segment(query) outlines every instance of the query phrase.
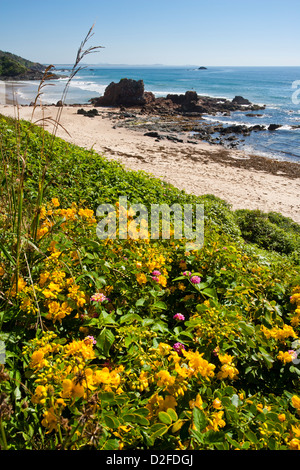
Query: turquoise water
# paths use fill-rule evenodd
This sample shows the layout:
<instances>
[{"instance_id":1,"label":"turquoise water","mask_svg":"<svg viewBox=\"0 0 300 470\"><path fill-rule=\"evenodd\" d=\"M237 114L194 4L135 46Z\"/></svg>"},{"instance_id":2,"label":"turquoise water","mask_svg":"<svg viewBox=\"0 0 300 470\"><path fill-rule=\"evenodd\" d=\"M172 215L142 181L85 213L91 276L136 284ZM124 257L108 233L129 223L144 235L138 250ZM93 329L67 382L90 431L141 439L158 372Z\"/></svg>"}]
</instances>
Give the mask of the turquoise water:
<instances>
[{"instance_id":1,"label":"turquoise water","mask_svg":"<svg viewBox=\"0 0 300 470\"><path fill-rule=\"evenodd\" d=\"M300 67L210 67L206 70L199 70L195 67L120 67L88 66L76 75L70 86L66 102L67 104L82 103L88 103L89 99L102 95L107 85L113 81L118 82L121 78L143 79L146 91L154 92L156 97L165 96L169 93L184 93L188 90L194 90L200 95L232 99L237 95L245 97L253 103L266 105L266 109L262 111L256 111L262 116L256 117L247 117L246 112L236 112L230 116L203 116L209 122L222 122L225 126L234 123L244 124L248 126L258 124L266 126L272 123L284 126L274 132L264 131L256 133L245 139L243 149L250 153L264 155L286 160L300 161L300 128L294 130L292 126L300 126ZM60 99L66 79L55 80L55 86L45 87L42 99L43 103L55 103ZM26 82L26 86L18 90L18 100L21 105L32 101L37 87L36 83ZM70 67L66 65L60 65L55 67L58 74L67 74Z\"/></svg>"}]
</instances>

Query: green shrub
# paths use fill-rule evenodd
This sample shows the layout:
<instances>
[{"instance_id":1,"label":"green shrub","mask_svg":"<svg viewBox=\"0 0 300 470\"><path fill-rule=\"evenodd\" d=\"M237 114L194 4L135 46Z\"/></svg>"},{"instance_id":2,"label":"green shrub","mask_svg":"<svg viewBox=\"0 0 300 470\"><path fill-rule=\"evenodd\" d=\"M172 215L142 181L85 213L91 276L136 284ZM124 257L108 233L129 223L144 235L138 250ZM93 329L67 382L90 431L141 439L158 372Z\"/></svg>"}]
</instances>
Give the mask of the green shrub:
<instances>
[{"instance_id":1,"label":"green shrub","mask_svg":"<svg viewBox=\"0 0 300 470\"><path fill-rule=\"evenodd\" d=\"M275 251L279 253L288 255L294 252L299 252L300 247L299 232L299 226L289 219L275 213L266 214L259 210L248 210L244 209L235 211L237 224L240 228L243 238L248 242L257 244L260 247L271 251Z\"/></svg>"}]
</instances>

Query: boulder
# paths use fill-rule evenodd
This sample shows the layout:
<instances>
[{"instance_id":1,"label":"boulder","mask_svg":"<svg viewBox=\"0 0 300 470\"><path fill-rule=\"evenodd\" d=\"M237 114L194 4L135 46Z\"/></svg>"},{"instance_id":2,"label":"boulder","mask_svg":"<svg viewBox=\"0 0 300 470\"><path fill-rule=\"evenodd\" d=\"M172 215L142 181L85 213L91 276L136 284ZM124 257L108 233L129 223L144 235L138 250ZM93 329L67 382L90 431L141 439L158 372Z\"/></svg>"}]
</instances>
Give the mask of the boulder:
<instances>
[{"instance_id":1,"label":"boulder","mask_svg":"<svg viewBox=\"0 0 300 470\"><path fill-rule=\"evenodd\" d=\"M251 102L247 99L246 99L241 96L235 96L235 97L232 101L233 104L244 105L251 105Z\"/></svg>"},{"instance_id":2,"label":"boulder","mask_svg":"<svg viewBox=\"0 0 300 470\"><path fill-rule=\"evenodd\" d=\"M275 124L271 124L268 126L268 129L269 131L273 131L281 127L281 125Z\"/></svg>"},{"instance_id":3,"label":"boulder","mask_svg":"<svg viewBox=\"0 0 300 470\"><path fill-rule=\"evenodd\" d=\"M119 81L119 83L111 82L106 88L103 96L97 99L93 102L94 106L137 106L146 104L147 100L148 100L151 101L151 96L147 92L147 99L144 95L144 84L143 80L138 80L138 81L131 79L124 78Z\"/></svg>"}]
</instances>

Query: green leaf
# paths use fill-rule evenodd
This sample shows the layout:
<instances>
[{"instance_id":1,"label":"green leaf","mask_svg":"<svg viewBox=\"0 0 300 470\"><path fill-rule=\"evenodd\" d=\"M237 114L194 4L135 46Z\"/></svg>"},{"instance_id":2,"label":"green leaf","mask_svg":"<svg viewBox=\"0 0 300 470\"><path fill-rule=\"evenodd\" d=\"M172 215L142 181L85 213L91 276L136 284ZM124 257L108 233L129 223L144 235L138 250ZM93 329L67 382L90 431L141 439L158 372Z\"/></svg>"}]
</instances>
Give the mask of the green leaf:
<instances>
[{"instance_id":1,"label":"green leaf","mask_svg":"<svg viewBox=\"0 0 300 470\"><path fill-rule=\"evenodd\" d=\"M217 297L217 293L215 288L207 288L201 291L201 293L202 293L209 297L216 299Z\"/></svg>"},{"instance_id":2,"label":"green leaf","mask_svg":"<svg viewBox=\"0 0 300 470\"><path fill-rule=\"evenodd\" d=\"M116 439L108 439L110 440L106 441L105 445L103 446L103 450L118 450L119 448L119 441Z\"/></svg>"},{"instance_id":3,"label":"green leaf","mask_svg":"<svg viewBox=\"0 0 300 470\"><path fill-rule=\"evenodd\" d=\"M206 426L206 424L207 424L205 415L203 411L196 407L194 407L193 412L193 421L195 426L197 430L201 432Z\"/></svg>"},{"instance_id":4,"label":"green leaf","mask_svg":"<svg viewBox=\"0 0 300 470\"><path fill-rule=\"evenodd\" d=\"M175 410L171 408L168 408L167 411L168 414L174 422L178 420L178 416Z\"/></svg>"},{"instance_id":5,"label":"green leaf","mask_svg":"<svg viewBox=\"0 0 300 470\"><path fill-rule=\"evenodd\" d=\"M168 425L172 424L172 417L166 412L162 411L158 413L159 420L163 423L168 424Z\"/></svg>"},{"instance_id":6,"label":"green leaf","mask_svg":"<svg viewBox=\"0 0 300 470\"><path fill-rule=\"evenodd\" d=\"M204 439L204 443L208 443L212 444L219 443L224 441L224 432L220 431L219 431L210 430L203 434Z\"/></svg>"},{"instance_id":7,"label":"green leaf","mask_svg":"<svg viewBox=\"0 0 300 470\"><path fill-rule=\"evenodd\" d=\"M167 432L169 427L162 423L158 423L151 426L150 430L151 434L150 435L150 439L154 439L161 436Z\"/></svg>"},{"instance_id":8,"label":"green leaf","mask_svg":"<svg viewBox=\"0 0 300 470\"><path fill-rule=\"evenodd\" d=\"M105 423L109 428L114 429L119 427L120 426L120 422L119 421L115 416L111 415L104 415L104 419Z\"/></svg>"},{"instance_id":9,"label":"green leaf","mask_svg":"<svg viewBox=\"0 0 300 470\"><path fill-rule=\"evenodd\" d=\"M153 308L161 310L166 310L168 308L166 304L162 301L158 301L153 304Z\"/></svg>"},{"instance_id":10,"label":"green leaf","mask_svg":"<svg viewBox=\"0 0 300 470\"><path fill-rule=\"evenodd\" d=\"M109 351L115 339L115 337L111 330L107 328L104 328L100 334L97 339L97 347L102 354L106 356L110 355L109 354Z\"/></svg>"},{"instance_id":11,"label":"green leaf","mask_svg":"<svg viewBox=\"0 0 300 470\"><path fill-rule=\"evenodd\" d=\"M104 401L110 403L113 401L114 401L115 396L113 392L104 392L99 395L99 399L100 401Z\"/></svg>"},{"instance_id":12,"label":"green leaf","mask_svg":"<svg viewBox=\"0 0 300 470\"><path fill-rule=\"evenodd\" d=\"M177 432L181 429L185 422L183 419L180 419L178 420L173 424L172 429L172 433L176 433Z\"/></svg>"},{"instance_id":13,"label":"green leaf","mask_svg":"<svg viewBox=\"0 0 300 470\"><path fill-rule=\"evenodd\" d=\"M254 432L250 430L248 430L245 434L248 440L256 444L258 441L256 436Z\"/></svg>"},{"instance_id":14,"label":"green leaf","mask_svg":"<svg viewBox=\"0 0 300 470\"><path fill-rule=\"evenodd\" d=\"M225 437L228 442L235 448L233 449L240 449L241 447L240 445L236 440L232 439L230 435L228 434L226 434Z\"/></svg>"},{"instance_id":15,"label":"green leaf","mask_svg":"<svg viewBox=\"0 0 300 470\"><path fill-rule=\"evenodd\" d=\"M123 421L126 422L136 423L142 425L147 426L149 425L149 421L145 417L138 414L135 414L135 412L131 413L127 413L122 416Z\"/></svg>"},{"instance_id":16,"label":"green leaf","mask_svg":"<svg viewBox=\"0 0 300 470\"><path fill-rule=\"evenodd\" d=\"M130 314L126 314L121 317L120 322L122 324L126 322L128 324L129 324L135 321L142 321L142 319L138 314L134 314L128 313Z\"/></svg>"},{"instance_id":17,"label":"green leaf","mask_svg":"<svg viewBox=\"0 0 300 470\"><path fill-rule=\"evenodd\" d=\"M134 410L134 414L137 414L141 416L147 417L149 414L149 409L145 407L143 408L141 408Z\"/></svg>"}]
</instances>

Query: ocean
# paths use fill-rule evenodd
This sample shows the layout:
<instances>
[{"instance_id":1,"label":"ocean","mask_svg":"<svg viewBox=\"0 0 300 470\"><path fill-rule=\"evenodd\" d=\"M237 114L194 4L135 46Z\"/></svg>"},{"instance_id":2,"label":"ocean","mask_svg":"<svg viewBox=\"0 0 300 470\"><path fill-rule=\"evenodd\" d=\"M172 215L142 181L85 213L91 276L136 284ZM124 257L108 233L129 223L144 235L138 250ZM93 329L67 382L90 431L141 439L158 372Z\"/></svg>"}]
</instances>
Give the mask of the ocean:
<instances>
[{"instance_id":1,"label":"ocean","mask_svg":"<svg viewBox=\"0 0 300 470\"><path fill-rule=\"evenodd\" d=\"M268 127L270 123L282 125L278 130L270 132L269 130L252 133L239 147L247 153L284 160L300 162L300 67L207 67L206 71L194 66L177 67L151 66L104 66L86 65L74 78L71 83L65 104L88 104L89 100L103 94L107 85L113 81L117 82L123 78L130 78L144 81L145 91L152 91L156 97L165 96L169 93L181 94L189 90L196 91L198 95L232 99L237 95L242 96L253 103L267 106L264 110L250 113L246 111L233 112L230 116L218 115L213 116L203 115L204 119L212 123L220 122L224 125L241 124L248 126L259 124ZM62 78L52 82L43 89L42 102L48 104L56 103L61 97L67 78ZM17 100L19 104L28 104L34 99L38 84L37 82L24 82L14 85ZM56 65L55 73L67 76L71 67L67 65ZM258 114L258 116L247 116L247 114Z\"/></svg>"}]
</instances>

